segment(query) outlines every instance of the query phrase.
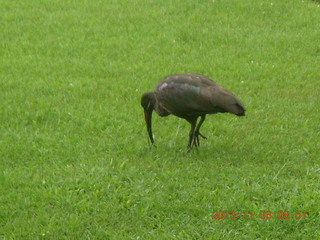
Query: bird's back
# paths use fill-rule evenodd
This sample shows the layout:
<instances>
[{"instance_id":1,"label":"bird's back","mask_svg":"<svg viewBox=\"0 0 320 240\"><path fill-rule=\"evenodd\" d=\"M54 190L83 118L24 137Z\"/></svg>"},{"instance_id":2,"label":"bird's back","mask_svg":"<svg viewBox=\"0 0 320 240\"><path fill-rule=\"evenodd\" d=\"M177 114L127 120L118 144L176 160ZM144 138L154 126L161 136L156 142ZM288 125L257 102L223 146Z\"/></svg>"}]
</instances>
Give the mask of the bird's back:
<instances>
[{"instance_id":1,"label":"bird's back","mask_svg":"<svg viewBox=\"0 0 320 240\"><path fill-rule=\"evenodd\" d=\"M208 77L200 74L192 73L181 73L183 74L178 74L170 75L160 80L156 87L157 90L162 84L167 83L167 84L171 83L182 84L186 84L190 86L198 87L211 86L216 86L217 84L212 80Z\"/></svg>"}]
</instances>

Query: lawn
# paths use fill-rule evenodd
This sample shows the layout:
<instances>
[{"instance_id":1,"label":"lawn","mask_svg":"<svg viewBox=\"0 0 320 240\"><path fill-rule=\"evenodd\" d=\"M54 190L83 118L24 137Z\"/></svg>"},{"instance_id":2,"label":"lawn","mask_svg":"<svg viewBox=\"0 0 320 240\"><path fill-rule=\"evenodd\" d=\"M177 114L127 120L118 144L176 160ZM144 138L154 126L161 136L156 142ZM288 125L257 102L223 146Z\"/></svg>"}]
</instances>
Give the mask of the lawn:
<instances>
[{"instance_id":1,"label":"lawn","mask_svg":"<svg viewBox=\"0 0 320 240\"><path fill-rule=\"evenodd\" d=\"M76 0L36 1L0 0L0 102L0 239L320 239L320 233L320 45L320 2L309 0L250 1L246 0L179 0L175 1L135 0ZM246 116L241 118L228 114L208 115L201 132L209 139L202 140L200 148L186 153L189 125L185 120L171 116L162 118L154 114L153 127L157 148L152 148L149 143L140 102L141 94L153 89L159 79L172 73L197 72L208 76L240 98L246 106Z\"/></svg>"}]
</instances>

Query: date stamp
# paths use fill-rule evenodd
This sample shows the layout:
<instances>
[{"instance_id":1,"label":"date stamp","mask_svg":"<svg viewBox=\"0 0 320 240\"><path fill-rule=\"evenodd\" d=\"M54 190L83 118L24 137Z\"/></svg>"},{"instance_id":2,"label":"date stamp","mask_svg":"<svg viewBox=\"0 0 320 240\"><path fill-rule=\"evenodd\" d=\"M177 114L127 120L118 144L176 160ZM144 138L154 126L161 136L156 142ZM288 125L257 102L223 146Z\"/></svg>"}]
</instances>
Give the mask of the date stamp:
<instances>
[{"instance_id":1,"label":"date stamp","mask_svg":"<svg viewBox=\"0 0 320 240\"><path fill-rule=\"evenodd\" d=\"M268 210L266 211L262 210L260 211L255 213L252 211L213 211L212 219L216 220L221 219L241 219L239 218L248 219L270 219L274 218L281 219L306 219L307 217L307 212L305 211L285 211L281 210L277 211L272 211Z\"/></svg>"}]
</instances>

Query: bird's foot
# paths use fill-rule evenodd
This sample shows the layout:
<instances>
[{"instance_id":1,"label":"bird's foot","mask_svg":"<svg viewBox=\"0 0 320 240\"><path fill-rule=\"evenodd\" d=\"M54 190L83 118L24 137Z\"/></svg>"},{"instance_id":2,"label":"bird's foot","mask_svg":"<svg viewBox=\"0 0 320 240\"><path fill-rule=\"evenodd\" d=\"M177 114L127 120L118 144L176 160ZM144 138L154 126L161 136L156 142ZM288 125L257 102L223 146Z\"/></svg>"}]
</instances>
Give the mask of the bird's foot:
<instances>
[{"instance_id":1,"label":"bird's foot","mask_svg":"<svg viewBox=\"0 0 320 240\"><path fill-rule=\"evenodd\" d=\"M200 136L204 139L208 139L198 131L197 130L194 134L194 141L193 139L194 144L196 147L200 146L200 142L199 137Z\"/></svg>"},{"instance_id":2,"label":"bird's foot","mask_svg":"<svg viewBox=\"0 0 320 240\"><path fill-rule=\"evenodd\" d=\"M199 132L198 131L198 135L202 137L203 139L207 139L207 137L206 137Z\"/></svg>"},{"instance_id":3,"label":"bird's foot","mask_svg":"<svg viewBox=\"0 0 320 240\"><path fill-rule=\"evenodd\" d=\"M192 137L192 139L187 148L187 152L189 152L193 147L193 146L197 147L200 146L200 141L199 136L200 136L204 139L208 139L198 131L195 131Z\"/></svg>"}]
</instances>

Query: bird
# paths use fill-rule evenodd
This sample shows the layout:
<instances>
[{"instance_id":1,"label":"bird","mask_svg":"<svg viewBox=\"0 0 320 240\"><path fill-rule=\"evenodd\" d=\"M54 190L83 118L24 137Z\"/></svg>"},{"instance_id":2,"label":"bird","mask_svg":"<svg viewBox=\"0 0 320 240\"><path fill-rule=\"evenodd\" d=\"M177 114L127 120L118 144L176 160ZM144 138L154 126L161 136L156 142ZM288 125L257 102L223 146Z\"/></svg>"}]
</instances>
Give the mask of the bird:
<instances>
[{"instance_id":1,"label":"bird","mask_svg":"<svg viewBox=\"0 0 320 240\"><path fill-rule=\"evenodd\" d=\"M245 107L241 100L231 93L223 88L208 77L197 73L181 73L167 76L160 80L157 84L154 91L149 91L144 93L141 98L141 105L144 110L144 115L148 134L151 144L155 146L155 144L152 132L152 112L155 111L159 116L163 117L171 115L187 120L191 126L187 148L188 153L194 146L196 147L200 146L199 136L206 140L206 137L200 133L200 128L205 120L206 118L206 114L229 113L239 116L245 116ZM200 117L199 123L197 122Z\"/></svg>"}]
</instances>

